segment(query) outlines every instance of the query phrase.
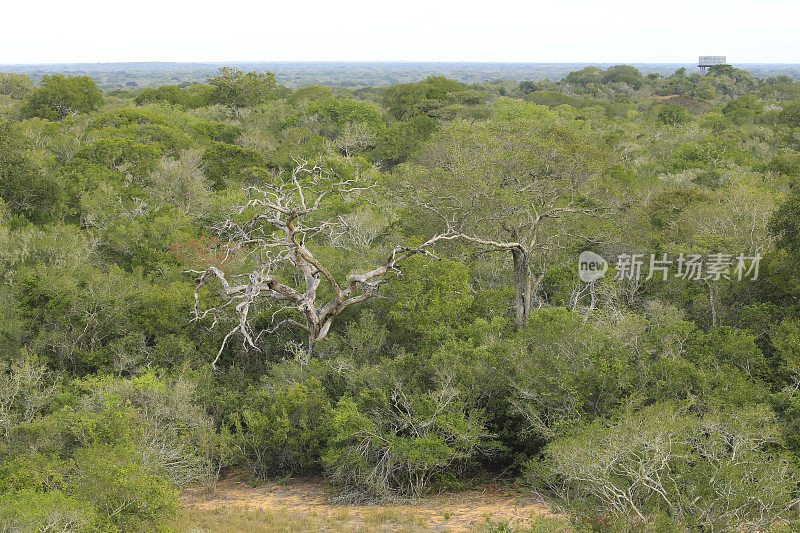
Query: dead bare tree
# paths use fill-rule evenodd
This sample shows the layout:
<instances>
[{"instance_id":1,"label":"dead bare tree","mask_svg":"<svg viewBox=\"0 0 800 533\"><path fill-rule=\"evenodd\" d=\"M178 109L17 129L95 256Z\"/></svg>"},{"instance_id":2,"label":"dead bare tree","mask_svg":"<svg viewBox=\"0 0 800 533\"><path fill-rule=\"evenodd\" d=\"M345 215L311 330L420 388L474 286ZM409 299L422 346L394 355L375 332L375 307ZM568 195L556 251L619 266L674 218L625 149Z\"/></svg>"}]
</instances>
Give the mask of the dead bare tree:
<instances>
[{"instance_id":1,"label":"dead bare tree","mask_svg":"<svg viewBox=\"0 0 800 533\"><path fill-rule=\"evenodd\" d=\"M199 274L195 291L195 322L211 316L213 328L224 315L233 311L237 316L237 323L226 335L212 364L214 368L230 337L239 332L245 346L258 350L257 343L261 335L273 333L282 326L296 327L308 335L308 357L312 355L315 342L325 339L336 317L346 308L376 296L380 286L400 274L399 266L402 261L418 253L434 256L432 248L437 241L455 238L451 232L440 233L416 247L397 245L391 249L382 263L360 273L351 273L341 284L327 266L317 259L309 246L315 237L327 234L339 234L347 229L347 222L339 218L332 220L321 220L320 212L327 199L339 194L346 200L372 187L358 186L354 180L341 180L336 174L317 165L311 166L301 159L290 175L278 175L272 183L245 188L246 202L220 225L220 233L228 237L227 249L255 255L257 267L250 272L230 275L213 266L204 271L188 271ZM200 310L200 288L215 278L222 286L224 304ZM277 306L270 327L255 331L251 319L254 308L263 303ZM288 279L292 276L279 276L287 268L303 280L295 288ZM274 321L283 310L293 313L298 317ZM228 279L243 281L234 283Z\"/></svg>"},{"instance_id":2,"label":"dead bare tree","mask_svg":"<svg viewBox=\"0 0 800 533\"><path fill-rule=\"evenodd\" d=\"M616 160L611 155L593 147L578 134L555 126L544 127L536 122L520 122L486 125L456 124L434 137L428 149L417 156L419 166L408 166L405 172L409 190L403 192L408 196L418 196L417 203L437 216L462 239L485 251L510 253L513 264L516 321L519 328L525 326L535 296L542 284L555 254L576 241L586 243L594 240L582 234L587 218L610 220L610 212L593 189L591 181Z\"/></svg>"}]
</instances>

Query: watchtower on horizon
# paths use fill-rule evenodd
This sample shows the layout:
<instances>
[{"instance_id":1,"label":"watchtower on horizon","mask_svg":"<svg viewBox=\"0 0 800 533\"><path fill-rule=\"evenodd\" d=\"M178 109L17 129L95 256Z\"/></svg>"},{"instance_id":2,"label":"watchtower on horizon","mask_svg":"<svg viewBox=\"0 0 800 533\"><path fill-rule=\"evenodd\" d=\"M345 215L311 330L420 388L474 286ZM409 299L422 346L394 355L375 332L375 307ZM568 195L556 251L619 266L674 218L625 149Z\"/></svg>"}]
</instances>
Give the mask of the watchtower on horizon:
<instances>
[{"instance_id":1,"label":"watchtower on horizon","mask_svg":"<svg viewBox=\"0 0 800 533\"><path fill-rule=\"evenodd\" d=\"M711 66L727 64L727 60L726 56L699 56L698 66L700 69L703 76Z\"/></svg>"}]
</instances>

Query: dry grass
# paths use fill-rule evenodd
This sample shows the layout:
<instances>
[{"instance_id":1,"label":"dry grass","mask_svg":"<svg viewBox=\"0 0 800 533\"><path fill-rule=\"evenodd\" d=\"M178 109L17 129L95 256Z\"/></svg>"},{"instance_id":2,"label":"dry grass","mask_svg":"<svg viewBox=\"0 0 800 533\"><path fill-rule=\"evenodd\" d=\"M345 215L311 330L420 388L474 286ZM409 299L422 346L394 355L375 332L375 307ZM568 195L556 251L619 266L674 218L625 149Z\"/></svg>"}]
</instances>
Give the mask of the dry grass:
<instances>
[{"instance_id":1,"label":"dry grass","mask_svg":"<svg viewBox=\"0 0 800 533\"><path fill-rule=\"evenodd\" d=\"M290 480L280 483L269 483L253 488L242 482L240 477L234 476L220 482L213 494L201 489L188 490L183 494L184 508L181 517L169 524L173 531L200 533L307 531L354 531L377 532L394 531L401 532L444 531L458 532L479 531L521 531L569 533L569 523L561 517L551 514L546 506L527 498L525 494L515 493L496 486L487 486L455 494L431 496L412 503L379 505L342 505L330 503L331 487L321 480Z\"/></svg>"},{"instance_id":2,"label":"dry grass","mask_svg":"<svg viewBox=\"0 0 800 533\"><path fill-rule=\"evenodd\" d=\"M533 533L574 533L568 522L560 518L533 516L523 524L510 525L506 522L497 522L487 518L469 526L454 524L452 528L445 524L438 524L435 528L429 525L426 518L413 516L413 513L401 514L393 510L383 510L362 516L337 515L325 516L293 512L285 508L267 511L233 507L225 509L200 509L188 508L184 510L179 518L169 523L168 528L175 532L198 533L237 533L312 532L322 531L334 533L343 532L380 532L419 533L429 531L443 531L496 532L515 531Z\"/></svg>"}]
</instances>

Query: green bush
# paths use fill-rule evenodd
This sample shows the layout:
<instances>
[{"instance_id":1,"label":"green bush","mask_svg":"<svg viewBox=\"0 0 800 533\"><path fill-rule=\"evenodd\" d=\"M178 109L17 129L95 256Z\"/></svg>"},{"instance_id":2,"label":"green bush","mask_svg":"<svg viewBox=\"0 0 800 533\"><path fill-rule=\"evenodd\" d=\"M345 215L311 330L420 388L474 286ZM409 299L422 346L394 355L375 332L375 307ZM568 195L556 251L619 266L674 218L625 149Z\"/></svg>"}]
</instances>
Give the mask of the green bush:
<instances>
[{"instance_id":1,"label":"green bush","mask_svg":"<svg viewBox=\"0 0 800 533\"><path fill-rule=\"evenodd\" d=\"M505 349L515 369L512 379L511 402L527 423L527 432L540 438L550 439L567 432L577 424L597 417L615 408L632 391L636 375L631 355L614 339L592 325L584 323L580 316L563 308L532 311L526 329L505 343ZM516 437L523 440L524 434Z\"/></svg>"},{"instance_id":2,"label":"green bush","mask_svg":"<svg viewBox=\"0 0 800 533\"><path fill-rule=\"evenodd\" d=\"M264 167L266 163L262 155L254 151L231 144L220 142L213 142L211 147L206 150L202 157L202 166L206 176L212 181L214 190L224 189L227 183L240 181L244 170L251 167Z\"/></svg>"},{"instance_id":3,"label":"green bush","mask_svg":"<svg viewBox=\"0 0 800 533\"><path fill-rule=\"evenodd\" d=\"M677 126L686 123L689 119L689 113L683 106L675 104L660 105L657 116L660 123L670 126Z\"/></svg>"},{"instance_id":4,"label":"green bush","mask_svg":"<svg viewBox=\"0 0 800 533\"><path fill-rule=\"evenodd\" d=\"M154 170L161 157L159 146L151 144L144 144L132 139L124 137L117 137L108 139L100 139L79 150L75 155L75 159L102 166L112 170L123 169L127 172L141 179Z\"/></svg>"},{"instance_id":5,"label":"green bush","mask_svg":"<svg viewBox=\"0 0 800 533\"><path fill-rule=\"evenodd\" d=\"M383 93L382 106L394 117L400 120L407 120L412 117L424 114L435 116L437 111L452 101L452 95L467 90L461 83L441 76L432 76L420 82L399 84L388 87Z\"/></svg>"},{"instance_id":6,"label":"green bush","mask_svg":"<svg viewBox=\"0 0 800 533\"><path fill-rule=\"evenodd\" d=\"M441 473L457 471L469 461L493 447L480 412L468 409L456 389L448 385L428 392L407 392L398 384L393 390L379 389L364 391L355 399L348 396L341 399L334 409L331 420L332 434L323 459L331 479L345 490L345 497L358 498L389 498L397 495L417 497L427 489L433 477Z\"/></svg>"},{"instance_id":7,"label":"green bush","mask_svg":"<svg viewBox=\"0 0 800 533\"><path fill-rule=\"evenodd\" d=\"M205 121L198 121L192 124L192 130L198 134L208 138L213 141L230 144L234 144L237 139L242 133L243 129L238 126L221 122Z\"/></svg>"},{"instance_id":8,"label":"green bush","mask_svg":"<svg viewBox=\"0 0 800 533\"><path fill-rule=\"evenodd\" d=\"M454 327L467 318L474 298L470 285L468 269L464 264L449 260L433 261L423 256L415 256L403 265L403 278L392 284L390 294L394 299L394 304L389 311L389 315L396 325L423 338L431 336L441 332L443 328Z\"/></svg>"},{"instance_id":9,"label":"green bush","mask_svg":"<svg viewBox=\"0 0 800 533\"><path fill-rule=\"evenodd\" d=\"M93 111L103 103L102 93L95 82L88 76L65 76L61 74L44 74L41 79L40 86L27 96L22 112L29 117L38 117L50 120L61 120L68 116Z\"/></svg>"},{"instance_id":10,"label":"green bush","mask_svg":"<svg viewBox=\"0 0 800 533\"><path fill-rule=\"evenodd\" d=\"M800 154L796 153L780 153L775 155L767 162L766 166L767 170L783 175L795 177L800 175Z\"/></svg>"},{"instance_id":11,"label":"green bush","mask_svg":"<svg viewBox=\"0 0 800 533\"><path fill-rule=\"evenodd\" d=\"M307 382L287 385L279 387L263 386L246 393L246 405L236 419L233 441L240 458L247 465L252 481L259 482L270 476L290 474L300 475L318 473L321 469L321 456L328 434L327 422L331 409L331 405L319 381L311 377Z\"/></svg>"},{"instance_id":12,"label":"green bush","mask_svg":"<svg viewBox=\"0 0 800 533\"><path fill-rule=\"evenodd\" d=\"M570 105L574 107L578 106L579 102L577 98L565 94L557 91L534 91L524 97L525 101L530 102L534 104L546 106L552 108L561 105Z\"/></svg>"},{"instance_id":13,"label":"green bush","mask_svg":"<svg viewBox=\"0 0 800 533\"><path fill-rule=\"evenodd\" d=\"M799 501L795 492L800 472L780 446L779 429L774 414L766 406L752 406L739 410L725 410L701 416L692 413L688 407L670 403L661 403L638 410L626 409L616 419L595 421L545 447L542 461L531 461L528 472L529 481L549 487L572 507L594 509L599 516L604 512L627 518L633 523L649 522L665 514L675 521L697 531L763 530L776 521L796 516Z\"/></svg>"},{"instance_id":14,"label":"green bush","mask_svg":"<svg viewBox=\"0 0 800 533\"><path fill-rule=\"evenodd\" d=\"M151 531L159 522L172 516L177 508L177 494L158 459L146 450L136 431L139 423L134 411L116 406L106 413L93 414L68 407L34 422L24 423L13 429L5 448L0 448L0 486L4 495L0 501L0 518L7 512L8 523L19 523L22 530L39 530L45 523L61 525L66 530Z\"/></svg>"},{"instance_id":15,"label":"green bush","mask_svg":"<svg viewBox=\"0 0 800 533\"><path fill-rule=\"evenodd\" d=\"M7 531L33 532L38 531L61 531L82 532L97 531L102 523L101 517L92 504L70 496L59 490L44 492L27 490L15 492L4 492L0 497L0 529Z\"/></svg>"},{"instance_id":16,"label":"green bush","mask_svg":"<svg viewBox=\"0 0 800 533\"><path fill-rule=\"evenodd\" d=\"M213 421L202 408L195 403L197 384L182 376L172 377L161 377L151 371L131 379L97 378L74 382L77 389L89 394L80 398L83 409L93 412L112 414L123 407L129 410L128 416L136 428L131 437L133 444L151 468L176 485L194 482L208 482L214 479L219 469L227 459L228 451L227 435L223 432L216 432Z\"/></svg>"},{"instance_id":17,"label":"green bush","mask_svg":"<svg viewBox=\"0 0 800 533\"><path fill-rule=\"evenodd\" d=\"M153 123L133 124L122 126L105 128L100 132L104 138L112 140L131 140L144 145L153 145L160 150L162 156L177 157L181 151L192 147L195 142L186 134L170 126Z\"/></svg>"},{"instance_id":18,"label":"green bush","mask_svg":"<svg viewBox=\"0 0 800 533\"><path fill-rule=\"evenodd\" d=\"M175 85L164 85L157 88L144 88L134 99L135 105L144 105L150 103L155 103L162 102L187 108L192 109L203 107L210 104L215 91L213 86L201 84L196 84L186 88Z\"/></svg>"},{"instance_id":19,"label":"green bush","mask_svg":"<svg viewBox=\"0 0 800 533\"><path fill-rule=\"evenodd\" d=\"M74 462L69 471L67 478L70 489L81 501L88 502L96 509L99 515L121 531L150 531L155 524L172 517L176 513L178 501L177 492L166 477L143 462L139 453L135 448L120 446L99 445L78 450L74 456Z\"/></svg>"},{"instance_id":20,"label":"green bush","mask_svg":"<svg viewBox=\"0 0 800 533\"><path fill-rule=\"evenodd\" d=\"M33 90L33 85L29 76L23 74L7 73L0 73L0 94L9 96L15 99L21 99Z\"/></svg>"},{"instance_id":21,"label":"green bush","mask_svg":"<svg viewBox=\"0 0 800 533\"><path fill-rule=\"evenodd\" d=\"M792 102L785 105L778 115L778 119L780 123L785 124L791 127L796 128L800 127L800 102Z\"/></svg>"},{"instance_id":22,"label":"green bush","mask_svg":"<svg viewBox=\"0 0 800 533\"><path fill-rule=\"evenodd\" d=\"M11 214L24 216L34 222L43 222L52 216L60 201L61 186L39 166L32 155L33 144L22 133L18 126L0 120L0 197Z\"/></svg>"},{"instance_id":23,"label":"green bush","mask_svg":"<svg viewBox=\"0 0 800 533\"><path fill-rule=\"evenodd\" d=\"M360 102L347 98L330 98L322 101L313 101L309 103L307 111L309 115L318 115L319 119L323 124L331 127L340 128L349 123L356 123L365 124L372 129L379 129L383 123L380 111L376 107L365 102Z\"/></svg>"},{"instance_id":24,"label":"green bush","mask_svg":"<svg viewBox=\"0 0 800 533\"><path fill-rule=\"evenodd\" d=\"M131 108L122 108L104 112L92 121L91 127L96 128L101 128L108 127L119 128L124 126L154 124L165 125L166 123L165 119L149 111Z\"/></svg>"},{"instance_id":25,"label":"green bush","mask_svg":"<svg viewBox=\"0 0 800 533\"><path fill-rule=\"evenodd\" d=\"M400 163L416 151L438 126L436 120L426 115L418 115L406 121L398 121L385 128L378 137L377 144L373 152L373 159L382 160L392 164Z\"/></svg>"}]
</instances>

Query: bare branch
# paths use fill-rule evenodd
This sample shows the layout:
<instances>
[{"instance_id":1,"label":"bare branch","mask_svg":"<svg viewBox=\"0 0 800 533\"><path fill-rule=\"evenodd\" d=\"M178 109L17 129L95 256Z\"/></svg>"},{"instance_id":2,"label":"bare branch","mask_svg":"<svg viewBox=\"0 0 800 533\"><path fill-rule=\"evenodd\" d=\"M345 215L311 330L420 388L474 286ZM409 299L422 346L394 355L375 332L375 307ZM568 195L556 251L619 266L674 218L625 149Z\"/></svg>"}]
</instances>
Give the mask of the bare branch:
<instances>
[{"instance_id":1,"label":"bare branch","mask_svg":"<svg viewBox=\"0 0 800 533\"><path fill-rule=\"evenodd\" d=\"M306 223L306 219L320 217L317 213L331 195L340 195L347 201L347 195L357 195L375 186L361 187L353 180L339 180L335 174L317 165L310 167L304 160L295 160L297 165L288 178L278 177L271 183L245 188L246 201L235 209L234 214L218 226L219 233L228 235L226 259L234 253L257 258L257 266L252 272L230 276L213 266L204 271L187 271L199 275L196 280L194 322L213 316L212 329L221 318L234 312L236 324L225 336L212 366L215 366L233 334L242 334L244 347L259 350L258 343L263 335L271 335L284 326L296 327L308 335L310 356L314 343L326 338L336 317L346 308L377 296L379 287L400 274L399 264L413 255L422 254L437 258L432 249L437 242L458 238L458 234L448 222L446 232L437 235L417 247L395 246L382 264L364 272L348 275L345 285L340 284L328 267L316 257L309 246L315 237L325 232L337 236L349 228L343 218ZM279 302L282 306L273 313L270 327L262 328L256 334L253 325L254 306L262 302L269 303ZM214 279L219 281L226 302L201 311L201 288ZM275 276L283 272L289 280L293 271L301 282L297 288ZM324 282L333 296L327 301L319 302L319 287ZM292 312L296 317L275 321L277 314ZM233 278L247 278L245 283L230 283Z\"/></svg>"}]
</instances>

